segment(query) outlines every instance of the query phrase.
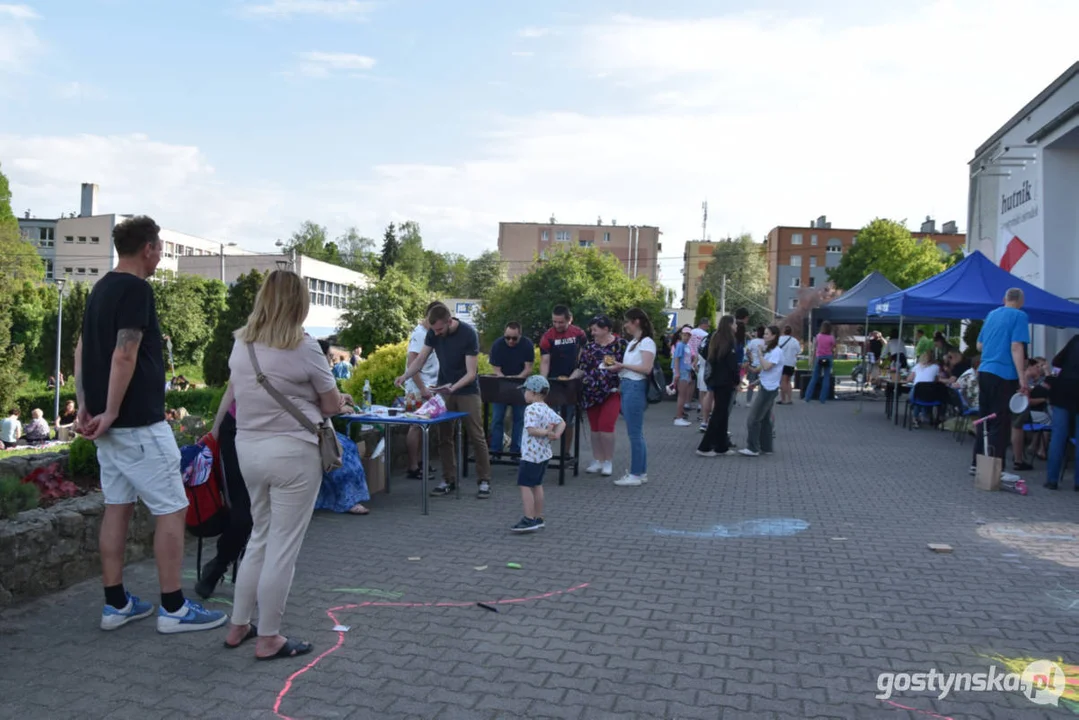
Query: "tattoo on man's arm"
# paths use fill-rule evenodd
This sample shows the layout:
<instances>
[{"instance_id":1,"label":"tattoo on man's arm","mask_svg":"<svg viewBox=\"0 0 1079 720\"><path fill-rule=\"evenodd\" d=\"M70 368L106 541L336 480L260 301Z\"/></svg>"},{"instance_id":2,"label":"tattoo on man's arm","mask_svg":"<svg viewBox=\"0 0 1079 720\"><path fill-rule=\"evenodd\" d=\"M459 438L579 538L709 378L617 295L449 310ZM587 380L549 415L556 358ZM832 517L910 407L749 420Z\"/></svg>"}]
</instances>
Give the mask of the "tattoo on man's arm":
<instances>
[{"instance_id":1,"label":"tattoo on man's arm","mask_svg":"<svg viewBox=\"0 0 1079 720\"><path fill-rule=\"evenodd\" d=\"M143 331L136 329L120 329L117 335L117 349L128 350L130 345L133 344L137 347L143 336Z\"/></svg>"}]
</instances>

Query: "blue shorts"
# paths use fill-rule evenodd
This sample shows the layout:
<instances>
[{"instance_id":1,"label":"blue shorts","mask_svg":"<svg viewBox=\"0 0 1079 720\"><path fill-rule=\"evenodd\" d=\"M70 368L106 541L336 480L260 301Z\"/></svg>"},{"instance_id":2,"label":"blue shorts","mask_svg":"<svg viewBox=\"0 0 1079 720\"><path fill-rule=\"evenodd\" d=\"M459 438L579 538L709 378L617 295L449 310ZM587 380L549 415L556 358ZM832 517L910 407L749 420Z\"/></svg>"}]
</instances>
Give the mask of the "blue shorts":
<instances>
[{"instance_id":1,"label":"blue shorts","mask_svg":"<svg viewBox=\"0 0 1079 720\"><path fill-rule=\"evenodd\" d=\"M542 485L543 478L547 467L548 461L537 463L521 460L519 466L517 484L522 487L536 487Z\"/></svg>"}]
</instances>

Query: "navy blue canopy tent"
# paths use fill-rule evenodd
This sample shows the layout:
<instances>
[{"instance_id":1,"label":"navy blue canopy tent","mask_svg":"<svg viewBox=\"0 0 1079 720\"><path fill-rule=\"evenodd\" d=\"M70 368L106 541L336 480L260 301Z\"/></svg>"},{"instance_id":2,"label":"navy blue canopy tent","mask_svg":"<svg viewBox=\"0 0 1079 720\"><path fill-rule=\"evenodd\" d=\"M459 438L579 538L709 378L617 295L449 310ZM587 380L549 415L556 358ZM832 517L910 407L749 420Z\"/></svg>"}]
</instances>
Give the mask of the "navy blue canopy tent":
<instances>
[{"instance_id":1,"label":"navy blue canopy tent","mask_svg":"<svg viewBox=\"0 0 1079 720\"><path fill-rule=\"evenodd\" d=\"M865 323L867 303L872 299L898 291L898 287L878 272L874 271L837 298L812 311L814 330L825 320L839 325Z\"/></svg>"},{"instance_id":2,"label":"navy blue canopy tent","mask_svg":"<svg viewBox=\"0 0 1079 720\"><path fill-rule=\"evenodd\" d=\"M1005 271L980 252L976 251L954 266L910 288L870 299L867 306L867 315L871 318L898 318L910 322L916 322L923 317L935 320L954 319L984 319L989 312L1003 304L1005 292L1012 287L1023 290L1025 297L1024 309L1033 324L1055 327L1079 327L1079 305L1050 293Z\"/></svg>"}]
</instances>

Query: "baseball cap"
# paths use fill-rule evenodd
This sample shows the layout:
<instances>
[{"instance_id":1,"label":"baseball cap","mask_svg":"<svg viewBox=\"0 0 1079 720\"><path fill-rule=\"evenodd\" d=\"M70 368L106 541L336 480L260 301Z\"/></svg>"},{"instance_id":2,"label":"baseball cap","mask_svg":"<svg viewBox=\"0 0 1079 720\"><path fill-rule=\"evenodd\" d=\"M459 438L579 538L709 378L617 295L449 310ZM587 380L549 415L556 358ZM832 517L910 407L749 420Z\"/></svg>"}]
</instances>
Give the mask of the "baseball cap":
<instances>
[{"instance_id":1,"label":"baseball cap","mask_svg":"<svg viewBox=\"0 0 1079 720\"><path fill-rule=\"evenodd\" d=\"M533 392L547 394L551 388L547 378L540 375L532 375L526 380L524 384L519 387L523 390L527 390Z\"/></svg>"}]
</instances>

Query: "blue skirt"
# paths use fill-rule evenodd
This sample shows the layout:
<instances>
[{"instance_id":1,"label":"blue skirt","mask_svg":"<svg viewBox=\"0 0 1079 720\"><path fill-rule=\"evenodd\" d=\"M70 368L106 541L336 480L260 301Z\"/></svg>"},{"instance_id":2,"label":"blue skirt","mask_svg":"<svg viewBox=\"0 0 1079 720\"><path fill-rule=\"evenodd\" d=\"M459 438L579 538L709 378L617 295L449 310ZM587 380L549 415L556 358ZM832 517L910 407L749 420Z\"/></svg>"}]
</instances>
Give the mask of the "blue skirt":
<instances>
[{"instance_id":1,"label":"blue skirt","mask_svg":"<svg viewBox=\"0 0 1079 720\"><path fill-rule=\"evenodd\" d=\"M328 510L339 513L346 513L356 504L369 501L370 497L362 464L356 444L341 433L336 434L342 446L342 467L323 474L322 482L315 506L315 510Z\"/></svg>"}]
</instances>

